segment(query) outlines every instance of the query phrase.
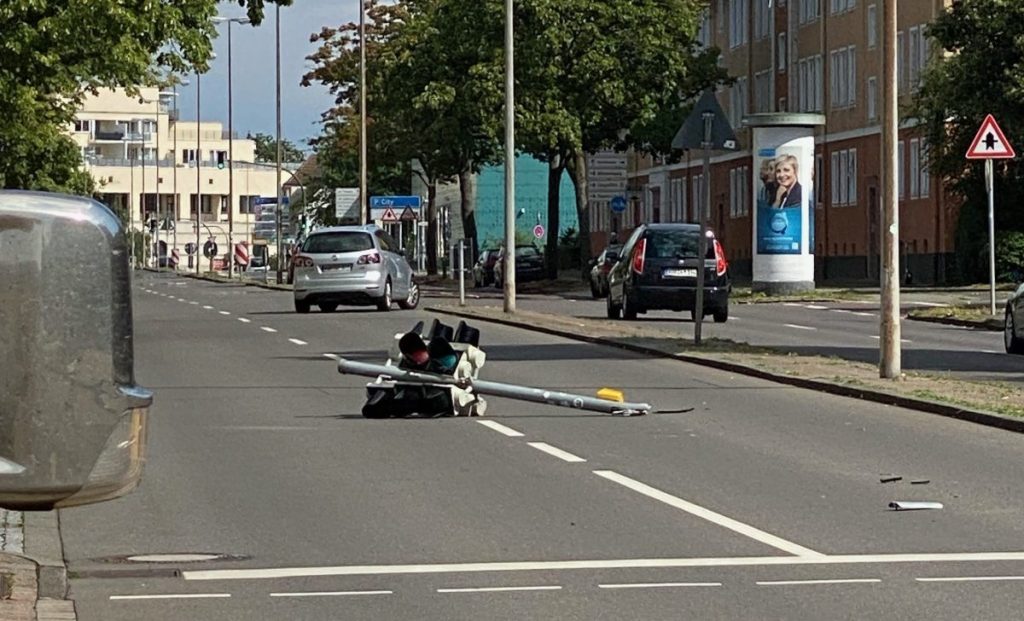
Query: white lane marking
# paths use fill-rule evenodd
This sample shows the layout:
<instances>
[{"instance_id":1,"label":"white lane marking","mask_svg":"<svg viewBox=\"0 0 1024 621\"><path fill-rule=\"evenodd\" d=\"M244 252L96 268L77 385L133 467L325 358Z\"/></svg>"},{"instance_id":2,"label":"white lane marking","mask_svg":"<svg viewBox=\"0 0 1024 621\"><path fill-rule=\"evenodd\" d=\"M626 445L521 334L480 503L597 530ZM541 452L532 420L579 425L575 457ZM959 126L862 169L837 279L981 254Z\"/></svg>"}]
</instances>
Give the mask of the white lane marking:
<instances>
[{"instance_id":1,"label":"white lane marking","mask_svg":"<svg viewBox=\"0 0 1024 621\"><path fill-rule=\"evenodd\" d=\"M198 593L196 594L162 594L140 595L113 595L109 596L109 600L138 600L161 599L196 599L219 598L230 598L232 594L224 593Z\"/></svg>"},{"instance_id":2,"label":"white lane marking","mask_svg":"<svg viewBox=\"0 0 1024 621\"><path fill-rule=\"evenodd\" d=\"M1019 581L1024 580L1024 576L963 576L961 577L945 577L923 578L915 578L916 582L961 582L984 581Z\"/></svg>"},{"instance_id":3,"label":"white lane marking","mask_svg":"<svg viewBox=\"0 0 1024 621\"><path fill-rule=\"evenodd\" d=\"M877 315L873 313L863 312L854 312L855 315L863 317L877 317Z\"/></svg>"},{"instance_id":4,"label":"white lane marking","mask_svg":"<svg viewBox=\"0 0 1024 621\"><path fill-rule=\"evenodd\" d=\"M790 328L811 331L816 331L818 328L806 326L794 324L784 324L785 326Z\"/></svg>"},{"instance_id":5,"label":"white lane marking","mask_svg":"<svg viewBox=\"0 0 1024 621\"><path fill-rule=\"evenodd\" d=\"M483 420L477 420L478 423L501 433L506 436L511 437L523 437L524 434L509 427L493 421Z\"/></svg>"},{"instance_id":6,"label":"white lane marking","mask_svg":"<svg viewBox=\"0 0 1024 621\"><path fill-rule=\"evenodd\" d=\"M825 310L829 307L818 305L805 305L804 308L815 310Z\"/></svg>"},{"instance_id":7,"label":"white lane marking","mask_svg":"<svg viewBox=\"0 0 1024 621\"><path fill-rule=\"evenodd\" d=\"M363 591L333 591L311 592L286 592L270 593L269 597L309 597L332 596L374 595L384 595L393 594L392 590L367 590Z\"/></svg>"},{"instance_id":8,"label":"white lane marking","mask_svg":"<svg viewBox=\"0 0 1024 621\"><path fill-rule=\"evenodd\" d=\"M831 309L832 312L848 314L855 314L854 312L846 309Z\"/></svg>"},{"instance_id":9,"label":"white lane marking","mask_svg":"<svg viewBox=\"0 0 1024 621\"><path fill-rule=\"evenodd\" d=\"M219 314L226 316L230 315L231 313L227 311L219 311Z\"/></svg>"},{"instance_id":10,"label":"white lane marking","mask_svg":"<svg viewBox=\"0 0 1024 621\"><path fill-rule=\"evenodd\" d=\"M920 301L916 301L911 303L919 306L936 307L943 307L948 306L947 304L930 302Z\"/></svg>"},{"instance_id":11,"label":"white lane marking","mask_svg":"<svg viewBox=\"0 0 1024 621\"><path fill-rule=\"evenodd\" d=\"M903 343L907 343L908 344L914 342L908 339L900 339L902 344ZM880 340L880 336L878 335L871 335L871 338L876 340Z\"/></svg>"},{"instance_id":12,"label":"white lane marking","mask_svg":"<svg viewBox=\"0 0 1024 621\"><path fill-rule=\"evenodd\" d=\"M187 300L186 299L178 298L178 301L181 302L187 302Z\"/></svg>"},{"instance_id":13,"label":"white lane marking","mask_svg":"<svg viewBox=\"0 0 1024 621\"><path fill-rule=\"evenodd\" d=\"M214 307L207 305L203 305L202 308L206 310L214 310Z\"/></svg>"},{"instance_id":14,"label":"white lane marking","mask_svg":"<svg viewBox=\"0 0 1024 621\"><path fill-rule=\"evenodd\" d=\"M244 323L251 323L251 319L250 321L249 319L240 317L239 319L238 317L238 321Z\"/></svg>"},{"instance_id":15,"label":"white lane marking","mask_svg":"<svg viewBox=\"0 0 1024 621\"><path fill-rule=\"evenodd\" d=\"M795 303L783 303L783 306L792 307L799 307L803 305L796 303Z\"/></svg>"},{"instance_id":16,"label":"white lane marking","mask_svg":"<svg viewBox=\"0 0 1024 621\"><path fill-rule=\"evenodd\" d=\"M806 580L791 580L769 581L759 581L755 583L759 586L779 586L802 585L820 585L843 584L880 583L881 579L870 578L872 579L828 579Z\"/></svg>"},{"instance_id":17,"label":"white lane marking","mask_svg":"<svg viewBox=\"0 0 1024 621\"><path fill-rule=\"evenodd\" d=\"M184 580L254 580L307 577L430 574L535 571L707 567L737 567L868 564L992 562L1003 561L1024 562L1024 552L983 552L978 553L881 554L871 555L727 557L715 558L678 558L583 560L425 564L389 565L366 565L205 570L182 571Z\"/></svg>"},{"instance_id":18,"label":"white lane marking","mask_svg":"<svg viewBox=\"0 0 1024 621\"><path fill-rule=\"evenodd\" d=\"M340 356L330 353L323 353L322 355L327 358L330 359L335 360L339 360Z\"/></svg>"},{"instance_id":19,"label":"white lane marking","mask_svg":"<svg viewBox=\"0 0 1024 621\"><path fill-rule=\"evenodd\" d=\"M260 329L266 332L271 333L275 333L278 331L275 329L270 327L262 326L261 325Z\"/></svg>"},{"instance_id":20,"label":"white lane marking","mask_svg":"<svg viewBox=\"0 0 1024 621\"><path fill-rule=\"evenodd\" d=\"M287 339L292 343L296 345L303 346L308 345L308 343L304 341L298 339L292 338Z\"/></svg>"},{"instance_id":21,"label":"white lane marking","mask_svg":"<svg viewBox=\"0 0 1024 621\"><path fill-rule=\"evenodd\" d=\"M200 304L196 301L192 301L191 300L190 305L197 305Z\"/></svg>"},{"instance_id":22,"label":"white lane marking","mask_svg":"<svg viewBox=\"0 0 1024 621\"><path fill-rule=\"evenodd\" d=\"M996 350L982 349L981 351L982 353L993 354L999 354L1003 353Z\"/></svg>"},{"instance_id":23,"label":"white lane marking","mask_svg":"<svg viewBox=\"0 0 1024 621\"><path fill-rule=\"evenodd\" d=\"M824 558L822 554L705 508L610 470L595 470L594 474L644 495L740 534L759 542L797 556L819 558Z\"/></svg>"},{"instance_id":24,"label":"white lane marking","mask_svg":"<svg viewBox=\"0 0 1024 621\"><path fill-rule=\"evenodd\" d=\"M462 588L440 588L435 591L438 593L467 593L490 592L506 592L529 591L542 591L561 590L563 586L555 585L547 585L543 586L527 586L505 587L484 587Z\"/></svg>"},{"instance_id":25,"label":"white lane marking","mask_svg":"<svg viewBox=\"0 0 1024 621\"><path fill-rule=\"evenodd\" d=\"M586 460L573 454L543 442L529 442L528 445L534 448L570 463L579 463L586 462Z\"/></svg>"},{"instance_id":26,"label":"white lane marking","mask_svg":"<svg viewBox=\"0 0 1024 621\"><path fill-rule=\"evenodd\" d=\"M605 589L628 589L651 588L686 587L718 587L723 585L719 582L668 582L664 583L626 583L604 584L598 584L598 588Z\"/></svg>"}]
</instances>

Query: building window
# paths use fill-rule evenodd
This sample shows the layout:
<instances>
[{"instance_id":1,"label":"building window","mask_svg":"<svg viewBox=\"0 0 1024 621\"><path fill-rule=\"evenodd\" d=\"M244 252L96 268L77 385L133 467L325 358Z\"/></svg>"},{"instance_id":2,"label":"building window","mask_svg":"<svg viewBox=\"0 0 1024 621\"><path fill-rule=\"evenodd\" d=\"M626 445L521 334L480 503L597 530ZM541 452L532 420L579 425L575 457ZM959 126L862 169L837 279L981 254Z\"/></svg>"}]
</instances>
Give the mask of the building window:
<instances>
[{"instance_id":1,"label":"building window","mask_svg":"<svg viewBox=\"0 0 1024 621\"><path fill-rule=\"evenodd\" d=\"M788 40L786 32L778 33L777 56L778 61L777 68L780 73L784 73L787 71L788 63Z\"/></svg>"},{"instance_id":2,"label":"building window","mask_svg":"<svg viewBox=\"0 0 1024 621\"><path fill-rule=\"evenodd\" d=\"M717 31L720 33L724 32L725 28L726 21L725 0L717 0Z\"/></svg>"},{"instance_id":3,"label":"building window","mask_svg":"<svg viewBox=\"0 0 1024 621\"><path fill-rule=\"evenodd\" d=\"M877 84L877 78L873 76L867 79L867 106L868 120L871 121L877 120L878 116L877 111L878 89Z\"/></svg>"},{"instance_id":4,"label":"building window","mask_svg":"<svg viewBox=\"0 0 1024 621\"><path fill-rule=\"evenodd\" d=\"M831 202L833 207L840 206L855 205L857 201L857 149L846 149L831 153L831 169L830 173L831 187Z\"/></svg>"},{"instance_id":5,"label":"building window","mask_svg":"<svg viewBox=\"0 0 1024 621\"><path fill-rule=\"evenodd\" d=\"M867 14L867 43L869 50L878 46L878 22L877 5L872 4L867 7L866 15Z\"/></svg>"},{"instance_id":6,"label":"building window","mask_svg":"<svg viewBox=\"0 0 1024 621\"><path fill-rule=\"evenodd\" d=\"M855 45L835 50L830 53L831 93L831 104L833 108L841 108L853 106L856 100L856 50Z\"/></svg>"},{"instance_id":7,"label":"building window","mask_svg":"<svg viewBox=\"0 0 1024 621\"><path fill-rule=\"evenodd\" d=\"M749 43L749 24L748 20L750 0L729 0L729 40L731 48L736 48Z\"/></svg>"},{"instance_id":8,"label":"building window","mask_svg":"<svg viewBox=\"0 0 1024 621\"><path fill-rule=\"evenodd\" d=\"M771 112L771 83L772 73L770 69L755 74L754 81L754 112Z\"/></svg>"},{"instance_id":9,"label":"building window","mask_svg":"<svg viewBox=\"0 0 1024 621\"><path fill-rule=\"evenodd\" d=\"M905 92L907 86L906 73L906 64L905 60L906 52L906 40L902 31L897 33L897 72L898 92L901 94Z\"/></svg>"},{"instance_id":10,"label":"building window","mask_svg":"<svg viewBox=\"0 0 1024 621\"><path fill-rule=\"evenodd\" d=\"M906 63L909 69L908 84L909 88L915 90L920 87L923 80L923 74L927 64L929 53L929 43L926 34L924 25L919 25L909 29L908 33L909 37L909 56ZM902 53L902 46L899 51Z\"/></svg>"},{"instance_id":11,"label":"building window","mask_svg":"<svg viewBox=\"0 0 1024 621\"><path fill-rule=\"evenodd\" d=\"M769 0L752 0L753 4L754 22L754 36L755 40L761 40L770 36L770 19L772 7Z\"/></svg>"},{"instance_id":12,"label":"building window","mask_svg":"<svg viewBox=\"0 0 1024 621\"><path fill-rule=\"evenodd\" d=\"M734 128L739 127L743 118L748 114L748 94L749 96L748 82L746 77L739 77L730 90L730 122Z\"/></svg>"},{"instance_id":13,"label":"building window","mask_svg":"<svg viewBox=\"0 0 1024 621\"><path fill-rule=\"evenodd\" d=\"M856 0L830 0L831 6L831 14L835 15L848 12L854 10L856 5Z\"/></svg>"},{"instance_id":14,"label":"building window","mask_svg":"<svg viewBox=\"0 0 1024 621\"><path fill-rule=\"evenodd\" d=\"M730 182L729 215L733 218L742 217L750 214L751 193L750 188L750 166L744 166L729 170Z\"/></svg>"},{"instance_id":15,"label":"building window","mask_svg":"<svg viewBox=\"0 0 1024 621\"><path fill-rule=\"evenodd\" d=\"M700 27L697 34L697 41L703 48L707 48L711 46L711 20L709 10L705 9L702 13L701 18Z\"/></svg>"},{"instance_id":16,"label":"building window","mask_svg":"<svg viewBox=\"0 0 1024 621\"><path fill-rule=\"evenodd\" d=\"M821 0L798 0L799 4L799 22L801 25L815 21L821 16Z\"/></svg>"},{"instance_id":17,"label":"building window","mask_svg":"<svg viewBox=\"0 0 1024 621\"><path fill-rule=\"evenodd\" d=\"M183 149L181 155L181 162L189 164L195 162L196 158L196 153L195 149Z\"/></svg>"},{"instance_id":18,"label":"building window","mask_svg":"<svg viewBox=\"0 0 1024 621\"><path fill-rule=\"evenodd\" d=\"M920 194L921 198L926 198L930 196L930 178L929 155L929 151L926 139L922 138L920 141L920 169L919 173L920 179Z\"/></svg>"},{"instance_id":19,"label":"building window","mask_svg":"<svg viewBox=\"0 0 1024 621\"><path fill-rule=\"evenodd\" d=\"M812 181L812 195L810 200L816 203L816 208L822 208L824 204L823 197L823 192L819 188L824 188L824 159L823 154L819 153L815 157L815 175Z\"/></svg>"},{"instance_id":20,"label":"building window","mask_svg":"<svg viewBox=\"0 0 1024 621\"><path fill-rule=\"evenodd\" d=\"M897 186L897 191L898 195L901 199L906 197L905 176L905 172L906 162L904 145L904 141L898 141L898 163Z\"/></svg>"},{"instance_id":21,"label":"building window","mask_svg":"<svg viewBox=\"0 0 1024 621\"><path fill-rule=\"evenodd\" d=\"M823 102L823 64L821 55L817 55L799 60L797 64L798 70L798 107L800 112L821 112Z\"/></svg>"},{"instance_id":22,"label":"building window","mask_svg":"<svg viewBox=\"0 0 1024 621\"><path fill-rule=\"evenodd\" d=\"M910 199L916 199L921 197L920 185L921 171L921 157L920 140L916 138L909 141L909 169L910 171L909 188Z\"/></svg>"},{"instance_id":23,"label":"building window","mask_svg":"<svg viewBox=\"0 0 1024 621\"><path fill-rule=\"evenodd\" d=\"M92 120L82 120L76 119L74 122L74 131L77 133L90 133L92 126Z\"/></svg>"}]
</instances>

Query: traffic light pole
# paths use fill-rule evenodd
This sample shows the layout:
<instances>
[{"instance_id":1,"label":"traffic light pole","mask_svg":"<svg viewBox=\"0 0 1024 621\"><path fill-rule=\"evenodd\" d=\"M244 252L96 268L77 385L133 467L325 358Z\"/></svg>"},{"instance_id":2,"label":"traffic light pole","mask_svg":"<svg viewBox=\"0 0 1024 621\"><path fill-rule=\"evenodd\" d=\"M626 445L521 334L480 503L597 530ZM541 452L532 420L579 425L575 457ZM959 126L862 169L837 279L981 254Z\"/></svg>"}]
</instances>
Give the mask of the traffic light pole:
<instances>
[{"instance_id":1,"label":"traffic light pole","mask_svg":"<svg viewBox=\"0 0 1024 621\"><path fill-rule=\"evenodd\" d=\"M880 378L897 379L901 377L901 347L899 257L899 218L897 188L898 154L898 93L897 70L897 0L884 0L883 31L883 121L881 143L883 193L882 208L882 251L880 341Z\"/></svg>"},{"instance_id":2,"label":"traffic light pole","mask_svg":"<svg viewBox=\"0 0 1024 621\"><path fill-rule=\"evenodd\" d=\"M701 200L698 207L700 228L697 253L698 257L696 294L694 316L694 345L701 345L704 302L704 297L707 245L707 221L710 213L711 191L710 187L712 134L714 116L714 112L705 112L702 117L704 124L704 132L703 149L704 153L703 170L703 190Z\"/></svg>"}]
</instances>

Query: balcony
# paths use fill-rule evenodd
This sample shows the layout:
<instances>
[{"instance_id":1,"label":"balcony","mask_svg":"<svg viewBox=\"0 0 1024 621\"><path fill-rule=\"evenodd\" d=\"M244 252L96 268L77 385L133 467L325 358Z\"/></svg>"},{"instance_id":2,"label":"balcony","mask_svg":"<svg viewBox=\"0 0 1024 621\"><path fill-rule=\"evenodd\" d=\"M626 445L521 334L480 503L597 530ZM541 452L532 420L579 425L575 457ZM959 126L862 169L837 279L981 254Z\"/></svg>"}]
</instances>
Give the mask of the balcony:
<instances>
[{"instance_id":1,"label":"balcony","mask_svg":"<svg viewBox=\"0 0 1024 621\"><path fill-rule=\"evenodd\" d=\"M125 139L126 132L123 128L118 130L98 130L95 132L93 140L99 142L119 142Z\"/></svg>"}]
</instances>

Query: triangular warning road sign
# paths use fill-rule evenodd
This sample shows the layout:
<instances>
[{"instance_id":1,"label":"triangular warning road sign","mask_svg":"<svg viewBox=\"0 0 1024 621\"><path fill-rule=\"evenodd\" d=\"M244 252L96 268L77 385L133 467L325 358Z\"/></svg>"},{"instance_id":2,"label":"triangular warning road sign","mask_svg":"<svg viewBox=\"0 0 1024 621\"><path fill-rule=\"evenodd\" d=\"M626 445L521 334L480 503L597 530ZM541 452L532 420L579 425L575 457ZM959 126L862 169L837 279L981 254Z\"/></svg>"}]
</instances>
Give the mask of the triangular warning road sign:
<instances>
[{"instance_id":1,"label":"triangular warning road sign","mask_svg":"<svg viewBox=\"0 0 1024 621\"><path fill-rule=\"evenodd\" d=\"M398 218L395 213L395 211L391 208L387 208L384 213L381 219L385 222L397 222Z\"/></svg>"},{"instance_id":2,"label":"triangular warning road sign","mask_svg":"<svg viewBox=\"0 0 1024 621\"><path fill-rule=\"evenodd\" d=\"M966 159L1010 159L1015 157L1015 152L993 116L989 114L984 120L966 155Z\"/></svg>"}]
</instances>

